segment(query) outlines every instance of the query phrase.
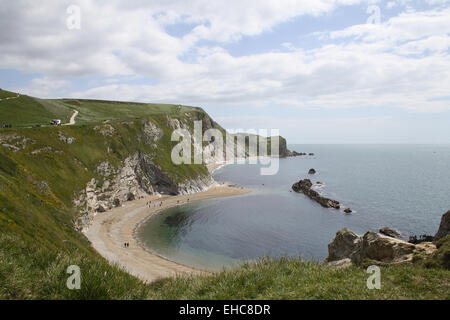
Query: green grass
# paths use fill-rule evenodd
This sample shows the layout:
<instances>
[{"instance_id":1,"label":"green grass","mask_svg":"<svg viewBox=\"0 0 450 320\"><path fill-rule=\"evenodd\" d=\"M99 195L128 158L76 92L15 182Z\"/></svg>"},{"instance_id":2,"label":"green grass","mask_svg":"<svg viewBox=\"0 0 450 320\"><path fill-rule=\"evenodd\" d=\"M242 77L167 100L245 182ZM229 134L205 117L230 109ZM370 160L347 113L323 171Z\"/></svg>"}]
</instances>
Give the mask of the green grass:
<instances>
[{"instance_id":1,"label":"green grass","mask_svg":"<svg viewBox=\"0 0 450 320\"><path fill-rule=\"evenodd\" d=\"M22 94L19 98L15 99L0 101L0 122L9 123L16 127L26 127L33 126L37 124L46 125L53 119L61 119L63 123L67 123L75 110L79 111L76 121L77 124L88 124L99 123L104 121L133 120L145 118L158 115L167 115L175 117L184 117L188 114L205 114L201 108L184 106L172 104L157 104L95 100L73 99L41 99L30 97ZM0 97L16 96L16 94L5 90L0 90Z\"/></svg>"},{"instance_id":2,"label":"green grass","mask_svg":"<svg viewBox=\"0 0 450 320\"><path fill-rule=\"evenodd\" d=\"M172 300L189 299L287 299L291 300L304 299L361 299L450 299L450 271L442 269L429 269L418 266L399 266L381 267L381 290L369 290L366 286L368 275L364 269L356 267L336 270L317 263L293 259L262 259L256 263L249 263L237 268L205 276L191 276L163 279L147 285L116 267L110 265L90 250L86 251L68 246L55 250L28 243L17 237L0 235L0 297L7 299L164 299ZM69 290L66 286L68 275L66 271L69 265L79 265L81 272L81 290Z\"/></svg>"},{"instance_id":3,"label":"green grass","mask_svg":"<svg viewBox=\"0 0 450 320\"><path fill-rule=\"evenodd\" d=\"M173 165L169 155L176 142L169 141L172 130L168 127L167 116L189 122L191 130L193 120L212 121L200 108L82 100L44 100L23 96L4 106L0 101L0 123L6 117L14 124L24 127L0 130L0 299L350 299L449 299L449 271L441 268L448 265L448 242L443 242L433 261L420 261L417 265L382 268L382 290L367 291L365 284L368 275L363 269L354 267L346 270L333 270L317 263L291 259L272 260L264 259L257 263L211 275L166 279L147 285L116 267L110 265L92 249L84 235L75 230L73 222L79 214L71 202L92 178L101 180L95 169L103 160L118 168L125 158L138 152L144 152L173 179L180 182L208 174L204 165ZM30 128L26 126L54 118L69 119L74 108L80 111L79 122L74 126ZM73 291L66 288L66 268L71 265L80 265L82 274L82 289ZM152 121L163 130L163 137L153 146L147 144L143 129L145 121ZM105 118L114 129L112 135L102 135L101 130ZM71 145L59 139L59 133L75 139ZM4 144L17 146L20 151L15 151Z\"/></svg>"},{"instance_id":4,"label":"green grass","mask_svg":"<svg viewBox=\"0 0 450 320\"><path fill-rule=\"evenodd\" d=\"M439 269L427 269L422 267L400 266L381 267L381 290L369 290L365 284L369 275L363 268L353 267L346 269L333 269L318 263L284 258L278 260L268 259L262 259L256 263L246 264L242 267L207 276L183 277L161 280L151 285L150 298L155 299L287 299L291 300L306 299L450 299L450 271Z\"/></svg>"},{"instance_id":5,"label":"green grass","mask_svg":"<svg viewBox=\"0 0 450 320\"><path fill-rule=\"evenodd\" d=\"M34 98L21 95L19 98L0 101L0 122L11 124L15 127L20 126L32 126L38 124L48 124L53 119L61 119L64 123L68 121L73 112L71 109L58 109L58 112L55 112L50 103Z\"/></svg>"},{"instance_id":6,"label":"green grass","mask_svg":"<svg viewBox=\"0 0 450 320\"><path fill-rule=\"evenodd\" d=\"M12 92L4 90L1 90L0 88L0 99L11 97L16 97L17 93Z\"/></svg>"}]
</instances>

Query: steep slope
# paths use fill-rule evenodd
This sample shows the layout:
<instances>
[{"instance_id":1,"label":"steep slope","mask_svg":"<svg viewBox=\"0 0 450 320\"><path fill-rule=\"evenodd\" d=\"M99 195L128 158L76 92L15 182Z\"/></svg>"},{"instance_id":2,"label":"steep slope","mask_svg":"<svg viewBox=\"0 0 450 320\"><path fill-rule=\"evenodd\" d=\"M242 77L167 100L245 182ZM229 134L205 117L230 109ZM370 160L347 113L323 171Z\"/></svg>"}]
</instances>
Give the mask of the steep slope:
<instances>
[{"instance_id":1,"label":"steep slope","mask_svg":"<svg viewBox=\"0 0 450 320\"><path fill-rule=\"evenodd\" d=\"M91 266L97 266L98 272L106 271L113 274L113 280L129 282L139 287L138 281L114 267L110 266L92 250L83 235L76 230L85 213L105 210L149 193L164 193L171 194L197 191L207 187L213 182L205 165L174 165L171 160L171 151L176 142L171 141L171 132L179 126L191 129L194 121L202 121L206 129L215 126L222 130L202 109L185 107L180 108L159 106L146 112L145 106L132 104L121 114L122 103L90 102L79 110L81 126L77 118L77 125L56 127L50 126L27 128L26 126L56 118L68 119L73 113L73 109L59 101L42 100L25 96L21 96L6 103L0 101L0 111L3 121L14 125L12 129L0 129L0 231L1 235L0 258L0 296L21 298L26 297L52 297L65 288L65 268L71 264L80 264L91 270ZM59 273L52 278L44 276L34 279L33 275L46 274L50 265L58 262ZM108 284L109 297L121 297L127 292L111 289L118 284ZM44 293L33 285L45 280L48 292ZM108 113L114 120L100 121ZM87 120L90 111L96 116L91 122ZM104 109L96 109L99 104L104 105ZM95 269L92 276L100 276ZM90 285L98 286L95 281Z\"/></svg>"},{"instance_id":2,"label":"steep slope","mask_svg":"<svg viewBox=\"0 0 450 320\"><path fill-rule=\"evenodd\" d=\"M205 165L174 165L171 160L171 150L176 143L170 140L173 129L183 127L192 132L194 121L202 121L203 131L213 128L225 131L200 108L171 105L158 105L70 99L46 100L0 91L0 96L17 98L0 101L0 122L13 123L13 128L0 129L0 299L35 298L68 299L199 298L253 298L303 297L310 292L298 286L272 289L270 284L281 278L288 283L298 283L292 279L326 279L326 283L317 281L315 297L321 297L321 285L326 286L335 275L332 270L300 262L270 261L265 264L268 269L261 270L259 265L241 268L214 276L167 280L149 286L114 266L110 265L91 248L86 238L78 231L87 213L106 210L123 202L154 192L171 194L197 191L213 183ZM81 290L67 290L67 267L71 265L81 266L83 284ZM405 269L395 269L392 274L408 273L434 283L448 275L444 270L426 274L423 270L409 272ZM79 111L76 125L56 127L46 125L51 119L58 118L67 123L75 110ZM260 279L252 283L265 290L256 296L246 281L247 277ZM399 292L398 285L392 281L392 295L408 297L403 286ZM448 283L437 288L430 296L442 296L448 289ZM366 272L355 269L351 272L360 281ZM282 153L287 152L285 140L279 136ZM221 282L222 291L213 290L211 284ZM334 287L328 290L332 299L336 291ZM192 292L209 290L209 295ZM353 297L373 297L364 293ZM295 272L299 268L305 270L306 274ZM263 279L259 273L268 271ZM246 296L239 292L250 292ZM318 276L310 278L311 273ZM31 127L37 124L44 126Z\"/></svg>"},{"instance_id":3,"label":"steep slope","mask_svg":"<svg viewBox=\"0 0 450 320\"><path fill-rule=\"evenodd\" d=\"M87 221L88 213L106 211L124 202L155 193L169 194L188 193L203 190L214 182L204 164L176 165L171 161L171 151L178 142L170 141L173 130L181 128L194 132L194 121L202 121L202 132L214 128L225 134L224 129L211 119L201 108L176 105L146 104L108 101L67 99L40 99L1 90L1 95L9 99L0 101L0 122L12 124L12 128L0 128L0 228L2 245L0 249L0 279L3 285L0 294L9 297L49 297L64 289L66 276L64 269L68 260L73 264L96 265L99 270L110 270L119 281L130 281L135 284L135 279L110 266L91 249L87 241L79 230ZM58 261L59 273L52 278L41 276L47 294L38 289L30 289L34 273L47 275L52 261ZM77 110L76 126L51 126L48 121L58 118L66 124ZM121 297L122 291L112 292L108 297ZM17 278L19 274L28 281L21 283ZM201 146L208 148L208 142L203 142ZM95 281L88 285L99 286ZM270 148L271 139L267 141ZM97 271L92 271L98 277Z\"/></svg>"}]
</instances>

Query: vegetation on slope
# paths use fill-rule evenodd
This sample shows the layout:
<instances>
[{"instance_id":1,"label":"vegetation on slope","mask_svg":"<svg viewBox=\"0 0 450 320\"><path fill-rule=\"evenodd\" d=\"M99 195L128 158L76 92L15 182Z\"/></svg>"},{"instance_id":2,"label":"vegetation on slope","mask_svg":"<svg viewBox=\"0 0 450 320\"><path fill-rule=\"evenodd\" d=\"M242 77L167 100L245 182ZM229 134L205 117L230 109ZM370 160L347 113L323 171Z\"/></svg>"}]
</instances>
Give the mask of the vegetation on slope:
<instances>
[{"instance_id":1,"label":"vegetation on slope","mask_svg":"<svg viewBox=\"0 0 450 320\"><path fill-rule=\"evenodd\" d=\"M167 115L173 117L184 117L188 114L195 113L199 115L206 114L201 108L169 104L158 104L96 100L74 99L40 99L20 94L20 98L0 101L0 122L5 122L10 123L17 127L40 125L46 125L53 119L61 119L63 123L67 123L75 109L79 112L75 122L78 124L89 124L100 123L105 121L128 120L142 119L157 115ZM12 96L15 97L16 93L0 90L0 98Z\"/></svg>"},{"instance_id":2,"label":"vegetation on slope","mask_svg":"<svg viewBox=\"0 0 450 320\"><path fill-rule=\"evenodd\" d=\"M0 231L1 235L0 260L0 298L43 298L70 297L75 294L83 294L85 298L92 296L97 297L99 293L71 292L65 288L65 268L73 264L81 265L95 278L111 278L111 283L103 284L104 297L115 298L132 298L134 290L144 284L129 275L111 266L92 249L85 237L74 229L74 222L79 215L72 201L91 179L102 180L96 169L101 162L108 161L113 167L120 168L124 159L138 152L144 152L175 181L180 182L207 175L208 171L204 165L174 165L170 158L171 151L176 142L170 141L172 130L168 125L167 113L180 120L202 119L208 117L200 108L186 108L184 113L160 112L151 111L148 116L142 117L141 109L127 114L126 119L73 126L0 129ZM73 112L69 107L51 111L48 102L25 96L8 100L8 106L0 105L0 112L5 122L25 125L60 117L65 113L67 120ZM162 138L150 144L145 132L145 125L149 120L162 130ZM15 112L11 112L12 101L20 101ZM119 283L125 283L128 289L118 293L123 286ZM90 282L89 276L84 273L84 283ZM59 294L62 289L69 291L63 295ZM91 286L96 286L94 279Z\"/></svg>"},{"instance_id":3,"label":"vegetation on slope","mask_svg":"<svg viewBox=\"0 0 450 320\"><path fill-rule=\"evenodd\" d=\"M83 299L200 298L332 298L448 298L449 286L449 270L414 268L405 266L391 267L383 271L383 290L369 292L364 285L367 275L363 269L354 268L337 271L315 263L296 260L263 260L259 263L212 275L162 280L148 286L116 267L110 265L91 248L86 238L74 229L73 222L79 213L73 208L72 198L93 178L102 180L95 169L103 160L118 167L125 158L139 151L144 152L177 182L207 174L204 165L175 166L170 159L170 152L175 142L170 141L171 130L168 125L167 115L177 119L211 121L200 108L81 100L43 100L25 96L0 102L0 120L24 128L0 129L0 299ZM38 123L46 123L52 118L69 119L74 109L81 111L76 126L25 128ZM66 268L71 265L80 265L82 273L82 290L68 290ZM163 130L163 135L154 147L146 143L143 130L146 121L151 121ZM73 139L71 144L66 143L69 137Z\"/></svg>"},{"instance_id":4,"label":"vegetation on slope","mask_svg":"<svg viewBox=\"0 0 450 320\"><path fill-rule=\"evenodd\" d=\"M263 259L258 262L209 276L183 277L161 280L151 285L150 298L155 299L450 299L450 271L441 269L428 269L416 266L390 266L381 268L381 290L368 290L366 282L370 275L363 268L355 267L344 269L334 269L315 262L283 258L278 260L268 259Z\"/></svg>"}]
</instances>

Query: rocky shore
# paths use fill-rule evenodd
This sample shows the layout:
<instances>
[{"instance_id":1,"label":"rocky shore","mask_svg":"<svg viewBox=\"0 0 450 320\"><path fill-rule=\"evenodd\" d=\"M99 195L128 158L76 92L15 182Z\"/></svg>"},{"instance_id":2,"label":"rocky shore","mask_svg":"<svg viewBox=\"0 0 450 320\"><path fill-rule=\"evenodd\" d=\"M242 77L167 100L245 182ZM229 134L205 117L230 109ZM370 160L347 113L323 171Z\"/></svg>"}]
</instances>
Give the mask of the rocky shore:
<instances>
[{"instance_id":1,"label":"rocky shore","mask_svg":"<svg viewBox=\"0 0 450 320\"><path fill-rule=\"evenodd\" d=\"M290 157L307 156L314 156L314 153L308 153L293 151L288 150L284 153L284 157Z\"/></svg>"},{"instance_id":2,"label":"rocky shore","mask_svg":"<svg viewBox=\"0 0 450 320\"><path fill-rule=\"evenodd\" d=\"M317 202L324 207L329 208L340 209L340 204L338 201L327 198L322 196L316 191L312 189L313 184L312 184L311 180L307 179L303 179L293 185L292 188L295 192L299 193L303 193L311 199Z\"/></svg>"},{"instance_id":3,"label":"rocky shore","mask_svg":"<svg viewBox=\"0 0 450 320\"><path fill-rule=\"evenodd\" d=\"M434 242L425 242L414 244L397 238L400 234L394 230L389 228L380 229L380 233L369 231L362 235L358 235L352 231L345 228L337 232L335 237L332 242L328 245L328 257L324 262L331 266L342 267L353 265L372 264L379 265L409 263L426 260L438 256L444 266L449 265L450 255L448 251L438 254L438 248L443 245L438 241L450 235L450 211L443 215L439 229L434 238Z\"/></svg>"}]
</instances>

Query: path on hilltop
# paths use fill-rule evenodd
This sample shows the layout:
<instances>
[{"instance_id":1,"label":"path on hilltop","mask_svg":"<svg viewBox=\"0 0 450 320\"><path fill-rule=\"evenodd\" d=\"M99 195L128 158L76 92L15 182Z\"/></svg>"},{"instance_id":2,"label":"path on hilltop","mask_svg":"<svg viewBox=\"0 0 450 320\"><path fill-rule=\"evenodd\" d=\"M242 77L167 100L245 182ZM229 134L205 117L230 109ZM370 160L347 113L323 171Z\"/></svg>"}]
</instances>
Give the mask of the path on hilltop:
<instances>
[{"instance_id":1,"label":"path on hilltop","mask_svg":"<svg viewBox=\"0 0 450 320\"><path fill-rule=\"evenodd\" d=\"M74 112L70 119L69 123L63 124L66 125L73 125L77 122L75 122L75 118L76 118L79 112L76 110L74 110Z\"/></svg>"},{"instance_id":2,"label":"path on hilltop","mask_svg":"<svg viewBox=\"0 0 450 320\"><path fill-rule=\"evenodd\" d=\"M14 99L16 99L20 97L20 94L15 95L17 96L11 97L1 98L0 101Z\"/></svg>"}]
</instances>

